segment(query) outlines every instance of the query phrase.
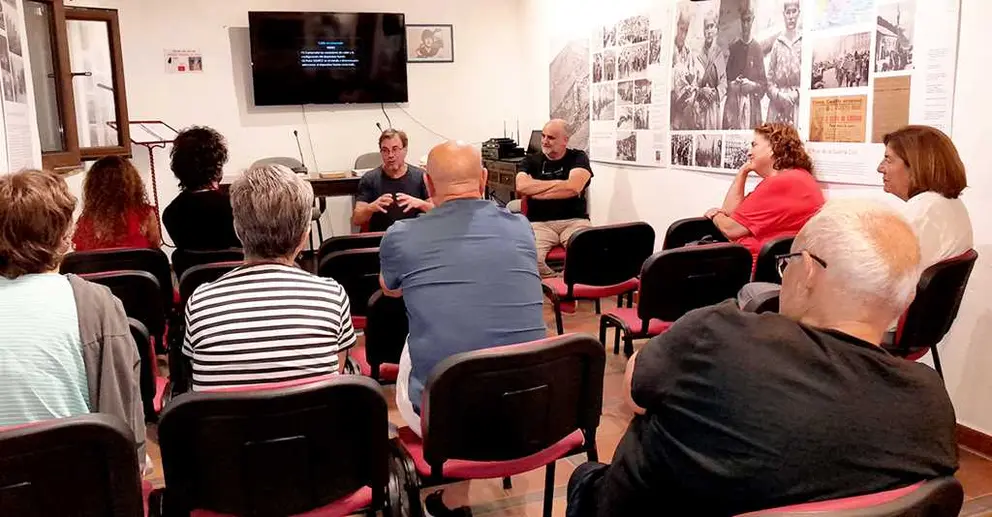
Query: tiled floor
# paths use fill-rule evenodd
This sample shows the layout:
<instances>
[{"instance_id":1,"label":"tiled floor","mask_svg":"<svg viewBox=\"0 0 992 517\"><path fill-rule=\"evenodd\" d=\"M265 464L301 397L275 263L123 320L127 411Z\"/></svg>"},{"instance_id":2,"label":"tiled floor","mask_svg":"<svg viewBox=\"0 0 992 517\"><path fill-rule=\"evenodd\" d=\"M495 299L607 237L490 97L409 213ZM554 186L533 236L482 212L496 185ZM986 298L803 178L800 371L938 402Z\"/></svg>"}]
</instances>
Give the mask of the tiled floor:
<instances>
[{"instance_id":1,"label":"tiled floor","mask_svg":"<svg viewBox=\"0 0 992 517\"><path fill-rule=\"evenodd\" d=\"M444 499L449 508L469 504L475 516L540 516L542 511L542 499L544 472L541 470L514 477L512 490L503 490L500 480L475 481L446 486ZM609 461L632 415L620 399L626 360L608 350L604 388L604 412L597 435L600 461ZM961 448L960 459L961 467L957 475L964 487L966 501L960 516L975 517L979 516L992 517L992 460ZM584 457L579 456L559 461L556 467L554 516L565 516L565 489L569 477L575 467L584 461ZM566 314L564 318L565 329L569 332L586 332L596 335L598 331L598 320L591 303L581 303L575 314ZM161 465L154 425L149 430L149 451L156 469L147 479L157 486L163 485ZM390 420L398 426L404 423L395 407L393 387L388 385L385 390L390 406ZM553 333L553 316L546 304L545 313L549 333ZM604 300L603 309L608 310L613 304Z\"/></svg>"}]
</instances>

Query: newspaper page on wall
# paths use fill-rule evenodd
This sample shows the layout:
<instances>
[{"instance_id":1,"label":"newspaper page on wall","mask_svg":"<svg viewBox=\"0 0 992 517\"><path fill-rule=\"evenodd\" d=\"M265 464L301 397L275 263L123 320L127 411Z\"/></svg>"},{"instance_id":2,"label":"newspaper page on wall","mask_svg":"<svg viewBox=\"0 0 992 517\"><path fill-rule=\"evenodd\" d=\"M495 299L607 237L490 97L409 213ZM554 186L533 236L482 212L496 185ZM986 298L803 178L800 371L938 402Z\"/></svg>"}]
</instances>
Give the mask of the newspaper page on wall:
<instances>
[{"instance_id":1,"label":"newspaper page on wall","mask_svg":"<svg viewBox=\"0 0 992 517\"><path fill-rule=\"evenodd\" d=\"M883 154L881 139L888 132L908 123L930 124L950 134L959 19L960 0L682 0L671 7L662 7L594 28L591 36L590 155L593 160L733 173L746 162L754 126L773 121L793 124L805 140L820 181L879 185L881 180L875 169Z\"/></svg>"},{"instance_id":2,"label":"newspaper page on wall","mask_svg":"<svg viewBox=\"0 0 992 517\"><path fill-rule=\"evenodd\" d=\"M35 105L33 95L33 85L30 80L30 63L27 50L27 35L22 0L1 0L0 6L0 86L2 86L3 128L5 143L3 161L7 171L16 171L40 166L40 153L37 147L37 135L35 131Z\"/></svg>"},{"instance_id":3,"label":"newspaper page on wall","mask_svg":"<svg viewBox=\"0 0 992 517\"><path fill-rule=\"evenodd\" d=\"M595 161L660 167L668 165L668 107L669 45L667 41L670 28L671 6L663 2L655 2L660 5L613 22L595 27L590 38L591 60L590 125L590 159Z\"/></svg>"}]
</instances>

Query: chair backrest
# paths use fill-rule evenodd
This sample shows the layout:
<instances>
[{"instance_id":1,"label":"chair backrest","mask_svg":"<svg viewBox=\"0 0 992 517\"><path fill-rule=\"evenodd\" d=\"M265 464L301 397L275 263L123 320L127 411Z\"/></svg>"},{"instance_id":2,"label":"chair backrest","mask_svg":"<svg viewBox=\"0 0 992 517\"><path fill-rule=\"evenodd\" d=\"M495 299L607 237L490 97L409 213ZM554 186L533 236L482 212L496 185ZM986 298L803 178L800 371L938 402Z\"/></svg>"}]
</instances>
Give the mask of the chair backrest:
<instances>
[{"instance_id":1,"label":"chair backrest","mask_svg":"<svg viewBox=\"0 0 992 517\"><path fill-rule=\"evenodd\" d=\"M221 262L240 261L244 261L244 254L242 248L229 248L220 250L194 250L176 249L172 255L172 261L177 279L181 279L184 273L190 268L199 265Z\"/></svg>"},{"instance_id":2,"label":"chair backrest","mask_svg":"<svg viewBox=\"0 0 992 517\"><path fill-rule=\"evenodd\" d=\"M355 159L354 169L358 170L375 168L383 164L381 154L378 152L371 152L360 155Z\"/></svg>"},{"instance_id":3,"label":"chair backrest","mask_svg":"<svg viewBox=\"0 0 992 517\"><path fill-rule=\"evenodd\" d=\"M145 271L124 270L78 275L86 280L108 287L115 296L121 301L126 314L129 318L133 318L144 324L151 336L160 339L165 330L166 316L166 308L163 304L160 295L161 290L158 280L151 274Z\"/></svg>"},{"instance_id":4,"label":"chair backrest","mask_svg":"<svg viewBox=\"0 0 992 517\"><path fill-rule=\"evenodd\" d=\"M654 251L655 232L649 224L642 222L630 223L591 227L578 230L570 238L566 247L566 257L563 278L567 285L580 284L598 286L606 286L618 284L637 277L643 263Z\"/></svg>"},{"instance_id":5,"label":"chair backrest","mask_svg":"<svg viewBox=\"0 0 992 517\"><path fill-rule=\"evenodd\" d=\"M726 238L709 218L701 217L692 217L678 220L672 223L667 229L663 244L663 250L673 249L682 247L690 243L701 240L708 237L715 242L727 242Z\"/></svg>"},{"instance_id":6,"label":"chair backrest","mask_svg":"<svg viewBox=\"0 0 992 517\"><path fill-rule=\"evenodd\" d=\"M771 239L765 242L759 252L756 260L753 281L758 282L781 283L781 278L778 271L775 257L789 253L795 237L794 235L789 235Z\"/></svg>"},{"instance_id":7,"label":"chair backrest","mask_svg":"<svg viewBox=\"0 0 992 517\"><path fill-rule=\"evenodd\" d=\"M179 288L181 303L181 309L185 310L186 303L198 287L203 284L215 281L225 274L243 265L242 261L227 261L197 265L190 268L184 272L179 281Z\"/></svg>"},{"instance_id":8,"label":"chair backrest","mask_svg":"<svg viewBox=\"0 0 992 517\"><path fill-rule=\"evenodd\" d=\"M61 515L85 515L115 517L139 517L143 515L143 508L138 459L132 431L117 417L106 414L88 414L79 416L35 423L0 430L0 515L26 517Z\"/></svg>"},{"instance_id":9,"label":"chair backrest","mask_svg":"<svg viewBox=\"0 0 992 517\"><path fill-rule=\"evenodd\" d=\"M367 306L361 302L368 300L380 287L378 278L380 273L379 248L361 248L334 252L329 254L320 261L318 267L318 276L332 278L343 286L351 302L352 313L356 315L365 315Z\"/></svg>"},{"instance_id":10,"label":"chair backrest","mask_svg":"<svg viewBox=\"0 0 992 517\"><path fill-rule=\"evenodd\" d=\"M233 515L295 515L326 505L368 485L380 503L389 478L389 449L387 403L375 380L356 376L335 376L331 379L289 387L243 391L186 393L174 399L162 414L158 431L167 490L167 505L182 514L198 509Z\"/></svg>"},{"instance_id":11,"label":"chair backrest","mask_svg":"<svg viewBox=\"0 0 992 517\"><path fill-rule=\"evenodd\" d=\"M60 272L64 274L71 273L78 275L116 271L131 270L148 272L155 277L160 286L162 302L167 308L172 306L174 294L172 276L169 259L161 249L136 248L122 248L68 253L60 266Z\"/></svg>"},{"instance_id":12,"label":"chair backrest","mask_svg":"<svg viewBox=\"0 0 992 517\"><path fill-rule=\"evenodd\" d=\"M361 248L378 248L385 233L386 232L366 232L354 234L344 235L331 237L325 240L321 243L317 253L317 264L328 255L335 252Z\"/></svg>"},{"instance_id":13,"label":"chair backrest","mask_svg":"<svg viewBox=\"0 0 992 517\"><path fill-rule=\"evenodd\" d=\"M409 332L409 324L405 304L402 298L396 298L385 296L381 290L375 292L368 301L366 316L365 341L366 359L370 365L393 364L398 364L404 346Z\"/></svg>"},{"instance_id":14,"label":"chair backrest","mask_svg":"<svg viewBox=\"0 0 992 517\"><path fill-rule=\"evenodd\" d=\"M426 383L423 401L424 457L437 473L447 459L490 461L520 459L547 448L577 430L582 430L588 439L594 437L602 413L603 380L605 361L604 347L592 336L585 334L567 334L534 342L492 348L453 355L440 363L431 372Z\"/></svg>"},{"instance_id":15,"label":"chair backrest","mask_svg":"<svg viewBox=\"0 0 992 517\"><path fill-rule=\"evenodd\" d=\"M267 165L282 165L298 173L305 173L307 170L304 164L299 159L288 157L268 157L255 161L251 166L251 168L264 166Z\"/></svg>"},{"instance_id":16,"label":"chair backrest","mask_svg":"<svg viewBox=\"0 0 992 517\"><path fill-rule=\"evenodd\" d=\"M940 342L948 331L956 317L972 271L978 256L977 252L972 249L959 256L932 265L923 272L918 283L916 296L902 319L896 344L896 350L910 351L927 348Z\"/></svg>"},{"instance_id":17,"label":"chair backrest","mask_svg":"<svg viewBox=\"0 0 992 517\"><path fill-rule=\"evenodd\" d=\"M672 322L691 310L715 304L736 296L739 290L749 281L752 268L752 257L748 249L738 244L726 243L677 248L656 253L645 261L641 273L641 281L637 313L645 323L652 318Z\"/></svg>"},{"instance_id":18,"label":"chair backrest","mask_svg":"<svg viewBox=\"0 0 992 517\"><path fill-rule=\"evenodd\" d=\"M137 348L141 364L139 379L139 384L146 420L155 415L154 402L156 391L155 366L156 357L151 340L151 335L145 325L133 318L128 318L131 334Z\"/></svg>"},{"instance_id":19,"label":"chair backrest","mask_svg":"<svg viewBox=\"0 0 992 517\"><path fill-rule=\"evenodd\" d=\"M961 509L964 495L962 486L953 476L947 476L888 491L852 497L795 505L743 514L737 517L913 517L957 517Z\"/></svg>"}]
</instances>

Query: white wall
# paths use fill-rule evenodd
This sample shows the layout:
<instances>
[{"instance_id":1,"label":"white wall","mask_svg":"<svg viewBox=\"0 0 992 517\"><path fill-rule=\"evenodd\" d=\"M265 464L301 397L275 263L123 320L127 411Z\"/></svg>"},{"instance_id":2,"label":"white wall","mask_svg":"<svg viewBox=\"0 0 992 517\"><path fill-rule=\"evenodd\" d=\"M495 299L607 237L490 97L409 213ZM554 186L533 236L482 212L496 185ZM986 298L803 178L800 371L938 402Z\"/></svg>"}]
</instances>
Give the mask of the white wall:
<instances>
[{"instance_id":1,"label":"white wall","mask_svg":"<svg viewBox=\"0 0 992 517\"><path fill-rule=\"evenodd\" d=\"M350 169L359 154L378 150L376 122L388 127L379 105L307 107L316 165L313 160L300 107L252 107L251 98L246 99L250 79L248 41L248 12L252 10L405 12L407 23L453 23L455 59L454 64L416 63L409 65L409 102L403 107L429 129L447 137L477 142L502 134L504 119L513 128L521 108L518 82L513 72L519 64L518 0L436 0L429 2L405 0L180 0L158 1L112 0L69 0L66 5L115 8L119 11L130 119L160 119L177 128L198 124L212 126L228 138L231 159L225 173L236 174L257 159L272 156L299 156L292 132L298 129L309 170L330 171ZM386 105L394 126L406 130L410 138L408 161L415 164L440 138L395 107ZM203 51L203 74L166 74L162 51L173 48L194 48ZM163 209L178 191L169 168L168 153L159 149L156 153L157 183ZM333 199L324 222L325 238L330 228L337 234L348 232L349 202L344 198ZM147 151L135 148L135 163L147 174ZM70 182L77 189L81 177Z\"/></svg>"},{"instance_id":2,"label":"white wall","mask_svg":"<svg viewBox=\"0 0 992 517\"><path fill-rule=\"evenodd\" d=\"M985 65L992 60L992 51L983 34L992 18L992 3L987 0L962 0L962 20L955 100L953 138L969 171L969 187L963 196L971 215L979 258L956 323L940 348L946 384L955 406L959 423L992 435L992 345L987 341L992 334L992 303L987 293L992 291L992 175L988 175L987 133L992 127L992 100L986 90L992 75ZM591 216L595 224L642 220L651 223L659 234L658 249L665 228L676 219L701 215L707 208L720 205L732 176L658 168L628 167L593 163L595 177L590 190ZM629 15L650 3L643 0L618 0L608 4L591 0L521 0L524 45L528 59L527 76L533 78L532 95L523 99L532 125L540 124L549 112L548 81L550 56L562 41L587 35L589 28ZM896 200L875 187L828 185L828 197L871 197L896 204Z\"/></svg>"}]
</instances>

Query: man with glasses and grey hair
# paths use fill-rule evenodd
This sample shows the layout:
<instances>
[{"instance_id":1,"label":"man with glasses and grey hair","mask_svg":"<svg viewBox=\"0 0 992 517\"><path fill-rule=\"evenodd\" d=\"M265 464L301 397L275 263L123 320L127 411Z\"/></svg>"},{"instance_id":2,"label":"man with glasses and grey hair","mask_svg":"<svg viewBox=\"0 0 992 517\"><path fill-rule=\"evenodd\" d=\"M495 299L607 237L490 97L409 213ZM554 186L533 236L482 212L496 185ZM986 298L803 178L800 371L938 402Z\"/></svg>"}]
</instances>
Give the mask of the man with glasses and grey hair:
<instances>
[{"instance_id":1,"label":"man with glasses and grey hair","mask_svg":"<svg viewBox=\"0 0 992 517\"><path fill-rule=\"evenodd\" d=\"M793 504L880 492L955 473L958 466L954 410L940 378L930 367L892 356L879 346L889 323L911 304L920 272L920 248L913 230L896 212L876 202L848 200L830 202L801 229L790 253L779 258L784 267L780 314L743 313L732 301L690 312L632 356L627 366L625 396L635 415L609 466L590 462L577 468L569 483L569 516L635 515L643 508L691 508L696 515L732 515Z\"/></svg>"},{"instance_id":2,"label":"man with glasses and grey hair","mask_svg":"<svg viewBox=\"0 0 992 517\"><path fill-rule=\"evenodd\" d=\"M379 138L379 148L382 161L382 165L363 174L360 180L352 220L353 224L364 228L368 231L384 231L396 221L415 217L433 208L424 179L424 169L406 163L408 144L408 138L405 132L391 128L382 132Z\"/></svg>"},{"instance_id":3,"label":"man with glasses and grey hair","mask_svg":"<svg viewBox=\"0 0 992 517\"><path fill-rule=\"evenodd\" d=\"M266 165L250 169L234 182L230 190L235 230L244 247L245 264L196 290L186 305L186 330L183 352L192 362L193 390L230 388L248 385L304 381L338 373L341 365L340 354L355 343L349 300L342 286L332 279L318 277L299 269L294 261L307 243L314 194L308 182L282 165Z\"/></svg>"}]
</instances>

